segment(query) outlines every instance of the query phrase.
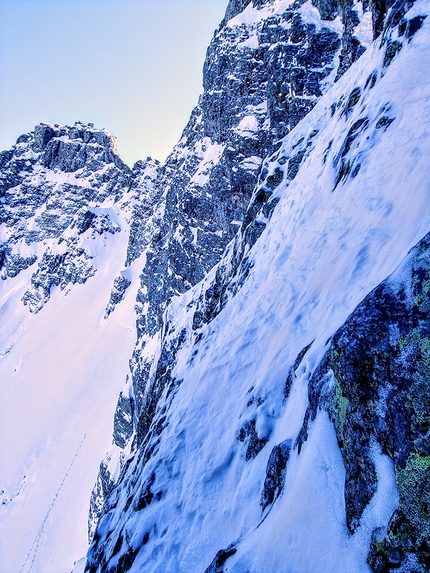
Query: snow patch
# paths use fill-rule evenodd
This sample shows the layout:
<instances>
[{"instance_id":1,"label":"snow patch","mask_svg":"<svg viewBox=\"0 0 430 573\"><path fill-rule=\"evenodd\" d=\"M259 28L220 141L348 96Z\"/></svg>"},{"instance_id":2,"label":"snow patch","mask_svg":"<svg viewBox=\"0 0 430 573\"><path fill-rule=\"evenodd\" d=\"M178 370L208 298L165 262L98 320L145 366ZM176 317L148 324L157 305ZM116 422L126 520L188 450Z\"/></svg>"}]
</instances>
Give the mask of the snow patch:
<instances>
[{"instance_id":1,"label":"snow patch","mask_svg":"<svg viewBox=\"0 0 430 573\"><path fill-rule=\"evenodd\" d=\"M259 128L257 119L252 115L248 115L243 117L239 123L234 129L240 136L250 138L256 138L255 132L258 132Z\"/></svg>"}]
</instances>

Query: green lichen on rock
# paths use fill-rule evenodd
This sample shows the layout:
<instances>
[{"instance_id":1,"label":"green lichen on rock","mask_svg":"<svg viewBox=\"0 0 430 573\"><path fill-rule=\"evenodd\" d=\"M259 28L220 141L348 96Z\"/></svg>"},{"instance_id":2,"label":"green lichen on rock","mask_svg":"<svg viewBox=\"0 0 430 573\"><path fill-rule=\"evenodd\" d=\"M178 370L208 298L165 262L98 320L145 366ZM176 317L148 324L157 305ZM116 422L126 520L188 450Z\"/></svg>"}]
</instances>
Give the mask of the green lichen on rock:
<instances>
[{"instance_id":1,"label":"green lichen on rock","mask_svg":"<svg viewBox=\"0 0 430 573\"><path fill-rule=\"evenodd\" d=\"M427 321L419 321L422 323L412 329L410 333L399 338L398 343L399 353L396 362L399 368L407 369L408 375L408 384L404 391L405 405L408 409L413 425L420 429L420 434L423 435L430 430L430 398L429 391L430 369L430 338L426 337ZM417 295L414 298L414 305L419 306L421 302L417 300Z\"/></svg>"},{"instance_id":2,"label":"green lichen on rock","mask_svg":"<svg viewBox=\"0 0 430 573\"><path fill-rule=\"evenodd\" d=\"M375 85L378 77L378 73L377 70L374 70L368 77L365 84L365 88L367 88L372 89Z\"/></svg>"},{"instance_id":3,"label":"green lichen on rock","mask_svg":"<svg viewBox=\"0 0 430 573\"><path fill-rule=\"evenodd\" d=\"M403 47L402 43L396 40L393 41L389 40L387 44L387 46L384 58L383 64L383 68L387 68L391 63L394 58L402 48Z\"/></svg>"},{"instance_id":4,"label":"green lichen on rock","mask_svg":"<svg viewBox=\"0 0 430 573\"><path fill-rule=\"evenodd\" d=\"M408 457L405 468L397 468L396 477L400 499L400 508L413 529L415 530L418 544L430 539L430 456L421 456L414 452Z\"/></svg>"},{"instance_id":5,"label":"green lichen on rock","mask_svg":"<svg viewBox=\"0 0 430 573\"><path fill-rule=\"evenodd\" d=\"M339 443L343 445L345 438L345 425L347 418L347 413L349 402L348 398L344 397L340 384L336 381L335 389L333 395L332 403L328 406L331 411L331 416L333 424L334 424L337 437Z\"/></svg>"},{"instance_id":6,"label":"green lichen on rock","mask_svg":"<svg viewBox=\"0 0 430 573\"><path fill-rule=\"evenodd\" d=\"M423 304L427 302L429 293L430 293L430 279L426 279L420 283L419 281L416 282L416 286L420 285L420 292L414 295L414 304L420 308Z\"/></svg>"},{"instance_id":7,"label":"green lichen on rock","mask_svg":"<svg viewBox=\"0 0 430 573\"><path fill-rule=\"evenodd\" d=\"M377 444L383 454L391 458L396 472L399 500L399 507L385 526L372 540L369 550L368 562L375 573L388 573L392 571L419 573L430 571L430 233L411 250L398 271L373 290L358 306L339 330L334 334L326 354L309 381L309 406L300 435L299 446L306 440L309 426L320 409L326 410L334 426L345 469L345 486L344 491L347 527L352 534L360 524L363 512L377 489L377 477L374 459L374 445Z\"/></svg>"},{"instance_id":8,"label":"green lichen on rock","mask_svg":"<svg viewBox=\"0 0 430 573\"><path fill-rule=\"evenodd\" d=\"M430 565L430 456L422 456L413 451L409 456L404 467L396 467L396 478L399 494L399 507L391 518L386 535L382 542L372 541L368 558L368 562L375 573L388 573L394 570L407 571L419 573L428 573Z\"/></svg>"},{"instance_id":9,"label":"green lichen on rock","mask_svg":"<svg viewBox=\"0 0 430 573\"><path fill-rule=\"evenodd\" d=\"M389 125L393 122L395 118L391 118L387 116L382 116L378 121L376 124L375 128L378 129L385 127L385 129L389 127Z\"/></svg>"},{"instance_id":10,"label":"green lichen on rock","mask_svg":"<svg viewBox=\"0 0 430 573\"><path fill-rule=\"evenodd\" d=\"M276 168L273 174L267 177L266 184L269 189L272 190L279 186L283 179L284 175L283 171L279 168Z\"/></svg>"},{"instance_id":11,"label":"green lichen on rock","mask_svg":"<svg viewBox=\"0 0 430 573\"><path fill-rule=\"evenodd\" d=\"M357 104L361 97L361 88L359 87L355 87L357 88L354 88L349 97L346 107L346 111L350 110Z\"/></svg>"},{"instance_id":12,"label":"green lichen on rock","mask_svg":"<svg viewBox=\"0 0 430 573\"><path fill-rule=\"evenodd\" d=\"M349 400L343 396L342 391L339 385L336 386L335 403L335 410L339 420L339 426L343 429L346 419L346 414L349 402Z\"/></svg>"},{"instance_id":13,"label":"green lichen on rock","mask_svg":"<svg viewBox=\"0 0 430 573\"><path fill-rule=\"evenodd\" d=\"M297 154L290 158L288 165L288 169L287 174L288 179L292 180L297 176L300 166L305 154L305 150L300 150Z\"/></svg>"}]
</instances>

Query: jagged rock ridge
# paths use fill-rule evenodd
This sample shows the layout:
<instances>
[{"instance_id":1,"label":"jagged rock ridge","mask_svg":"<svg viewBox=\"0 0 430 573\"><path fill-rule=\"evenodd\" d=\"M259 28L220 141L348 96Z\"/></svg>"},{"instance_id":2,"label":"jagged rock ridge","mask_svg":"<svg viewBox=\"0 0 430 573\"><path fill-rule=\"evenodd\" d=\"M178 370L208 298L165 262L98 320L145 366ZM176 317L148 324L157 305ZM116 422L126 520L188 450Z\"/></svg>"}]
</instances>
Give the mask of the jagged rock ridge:
<instances>
[{"instance_id":1,"label":"jagged rock ridge","mask_svg":"<svg viewBox=\"0 0 430 573\"><path fill-rule=\"evenodd\" d=\"M275 147L267 145L268 157L264 159L240 228L219 264L207 274L202 282L170 303L163 317L161 332L141 324L141 340L134 354L132 387L122 394L116 416L116 446L125 448L126 460L116 484L110 486L85 570L98 571L419 571L428 566L427 530L426 320L415 307L426 302L424 240L400 270L416 278L395 278L380 286L353 312L360 301L400 263L409 249L430 228L417 212L426 202L425 181L429 168L420 160L420 174L413 177L412 190L417 208L408 208L402 192L426 139L421 128L407 121L407 111L421 109L419 70L424 60L425 35L416 33L427 23L426 3L397 3L387 15L379 4L373 7L374 34L381 32L381 17L387 16L383 35L309 114ZM239 41L253 43L241 14L265 14L265 27L281 2L231 2L220 30L236 25L244 32ZM151 314L151 291L143 271L143 310ZM413 375L413 396L404 391L404 378ZM227 138L229 132L214 113L216 129ZM391 426L413 414L398 433ZM274 120L286 134L293 126ZM392 156L398 159L398 172L390 169ZM256 125L250 119L242 124L248 132ZM401 300L412 291L418 302ZM396 381L390 379L392 369L400 367ZM415 151L408 144L418 131ZM161 310L171 295L159 297ZM276 140L278 133L269 130L267 137ZM327 18L327 3L318 7ZM399 396L387 409L387 398ZM348 32L343 36L343 46L348 45Z\"/></svg>"},{"instance_id":2,"label":"jagged rock ridge","mask_svg":"<svg viewBox=\"0 0 430 573\"><path fill-rule=\"evenodd\" d=\"M138 342L131 364L131 388L126 388L121 397L130 396L134 417L127 428L119 421L125 432L117 444L129 439L135 430L137 441L143 440L148 431L157 399L163 385L157 382L164 368L152 351L141 352L147 345L151 349L163 326L163 313L172 296L183 293L201 280L220 259L247 214L246 224L253 216L248 205L260 175L264 157L279 145L278 141L292 129L314 106L321 96L363 52L371 40L370 13L363 12L363 6L343 2L324 7L324 20L310 2L279 0L275 2L230 3L226 16L209 47L204 70L204 91L179 142L163 166L154 186L154 206L144 205L132 222L127 263L144 253L145 259L137 301ZM288 177L293 178L304 152L300 146L290 163ZM277 185L275 174L267 181L268 189ZM260 231L256 228L248 243L256 240Z\"/></svg>"},{"instance_id":3,"label":"jagged rock ridge","mask_svg":"<svg viewBox=\"0 0 430 573\"><path fill-rule=\"evenodd\" d=\"M294 127L312 108L318 99L364 50L371 40L370 26L367 32L352 4L342 2L324 10L324 22L309 2L276 2L230 3L226 16L209 47L203 73L203 93L179 142L167 160L155 185L160 202L148 225L148 216L134 221L128 252L128 263L146 249L147 259L141 278L142 287L138 302L142 305L138 320L139 333L153 335L161 328L161 316L169 300L199 282L221 257L226 246L236 233L255 186L263 159L274 144ZM360 27L359 35L364 45L353 34Z\"/></svg>"},{"instance_id":4,"label":"jagged rock ridge","mask_svg":"<svg viewBox=\"0 0 430 573\"><path fill-rule=\"evenodd\" d=\"M2 231L0 250L0 268L3 280L17 276L21 271L38 264L32 275L29 287L22 299L32 312L38 312L48 300L53 287L58 286L63 290L76 283L82 284L97 271L95 258L98 245L111 235L126 230L133 215L133 207L139 199L139 206L144 202L144 196L150 194L153 179L157 171L157 164L150 160L138 162L132 170L123 163L117 153L118 145L115 138L106 130L98 130L92 125L77 123L73 126L39 124L32 133L21 135L13 149L0 153L0 189L1 205L0 220Z\"/></svg>"}]
</instances>

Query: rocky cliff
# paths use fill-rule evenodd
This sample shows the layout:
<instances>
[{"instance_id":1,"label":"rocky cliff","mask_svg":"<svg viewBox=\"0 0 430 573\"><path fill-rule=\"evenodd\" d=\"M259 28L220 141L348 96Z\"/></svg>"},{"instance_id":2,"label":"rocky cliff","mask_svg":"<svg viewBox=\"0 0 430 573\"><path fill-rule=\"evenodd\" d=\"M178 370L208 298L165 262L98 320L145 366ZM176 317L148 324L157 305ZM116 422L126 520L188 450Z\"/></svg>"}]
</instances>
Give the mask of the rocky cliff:
<instances>
[{"instance_id":1,"label":"rocky cliff","mask_svg":"<svg viewBox=\"0 0 430 573\"><path fill-rule=\"evenodd\" d=\"M109 132L79 123L69 126L41 124L0 155L1 289L0 359L6 383L7 442L6 452L18 468L2 477L3 538L7 539L29 502L37 515L27 540L15 541L17 558L1 555L5 567L52 573L65 565L51 557L73 545L80 480L88 482L88 465L96 463L94 429L107 437L106 420L122 384L114 415L113 446L102 463L91 497L88 558L76 565L75 573L143 571L222 573L331 572L423 573L430 568L429 327L430 218L428 211L430 92L424 73L429 56L429 1L231 0L209 47L203 74L203 92L180 139L163 166L149 158L130 169L120 159L115 139ZM17 425L12 418L21 410L29 415ZM43 423L32 414L37 408L46 413ZM31 426L35 439L19 437Z\"/></svg>"},{"instance_id":2,"label":"rocky cliff","mask_svg":"<svg viewBox=\"0 0 430 573\"><path fill-rule=\"evenodd\" d=\"M137 302L138 343L132 359L130 386L124 389L116 415L114 440L121 449L134 432L138 441L144 440L152 420L152 414L162 386L155 382L158 356L153 350L163 328L163 312L173 296L183 293L199 282L220 259L230 241L235 237L247 211L250 218L249 203L262 170L263 158L280 145L279 141L311 110L321 96L364 51L372 39L371 14L358 5L339 3L317 9L311 2L278 2L229 3L226 15L209 47L203 75L204 90L179 143L168 158L154 185L156 200L150 208L143 206L140 214L132 223L127 262L145 253L145 260ZM293 179L304 153L301 145L289 166L288 177ZM248 245L258 237L260 226L248 230ZM107 491L108 474L102 465L103 487L99 484L98 491ZM276 173L268 181L269 190L279 183ZM122 415L123 408L135 416ZM141 352L146 345L151 349L147 352Z\"/></svg>"},{"instance_id":3,"label":"rocky cliff","mask_svg":"<svg viewBox=\"0 0 430 573\"><path fill-rule=\"evenodd\" d=\"M147 248L138 301L138 343L133 355L131 380L121 395L115 418L115 447L104 463L94 495L92 519L102 513L88 557L86 571L309 571L423 570L428 567L427 461L425 318L417 306L425 303L425 239L407 256L408 249L429 230L424 210L429 164L424 160L426 135L414 119L430 94L420 95L419 71L425 60L426 3L367 4L278 2L231 2L209 49L204 78L204 92L180 143L169 157L155 186L159 190L160 206L151 220L156 235L136 252ZM399 265L396 277L381 281ZM122 450L121 465L112 462Z\"/></svg>"}]
</instances>

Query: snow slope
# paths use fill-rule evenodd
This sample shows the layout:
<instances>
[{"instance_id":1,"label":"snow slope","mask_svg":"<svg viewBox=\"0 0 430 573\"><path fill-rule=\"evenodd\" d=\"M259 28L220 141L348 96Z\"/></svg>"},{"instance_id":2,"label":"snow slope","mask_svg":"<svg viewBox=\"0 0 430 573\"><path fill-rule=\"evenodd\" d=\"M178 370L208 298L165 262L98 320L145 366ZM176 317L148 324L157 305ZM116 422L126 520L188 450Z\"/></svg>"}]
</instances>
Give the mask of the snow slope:
<instances>
[{"instance_id":1,"label":"snow slope","mask_svg":"<svg viewBox=\"0 0 430 573\"><path fill-rule=\"evenodd\" d=\"M78 122L73 126L39 124L34 131L19 137L15 146L0 154L0 374L2 392L0 398L0 572L5 573L34 571L70 572L74 562L86 552L89 497L99 469L99 461L109 444L116 397L126 378L129 358L136 336L134 306L142 260L136 260L129 268L124 267L130 234L130 223L139 205L150 195L159 164L149 159L129 169L118 156L116 139L108 132Z\"/></svg>"},{"instance_id":2,"label":"snow slope","mask_svg":"<svg viewBox=\"0 0 430 573\"><path fill-rule=\"evenodd\" d=\"M135 339L133 302L137 289L129 289L126 295L128 302L117 307L106 321L103 316L112 283L123 262L128 236L116 235L108 250L101 248L96 258L99 272L84 285L78 285L65 296L58 288L54 290L52 299L39 314L30 314L20 301L26 287L28 270L0 285L1 314L8 319L1 321L1 371L2 389L0 407L1 436L0 453L1 466L0 569L1 573L24 572L69 573L74 563L86 551L89 497L98 471L99 461L109 444L115 403L128 369L128 361Z\"/></svg>"},{"instance_id":3,"label":"snow slope","mask_svg":"<svg viewBox=\"0 0 430 573\"><path fill-rule=\"evenodd\" d=\"M73 289L66 297L57 289L48 305L39 313L33 316L20 302L27 283L25 274L1 284L2 315L7 317L7 322L2 321L1 366L2 390L0 408L1 432L2 438L0 447L2 499L0 525L1 548L0 569L3 573L18 571L70 572L75 560L84 553L87 543L87 518L90 493L98 471L98 460L109 443L112 415L117 395L127 371L128 361L135 339L133 292L126 293L130 303L121 305L105 322L103 315L113 281L123 261L128 236L118 237L122 244L111 244L111 250L102 249L96 258L100 271L90 281Z\"/></svg>"},{"instance_id":4,"label":"snow slope","mask_svg":"<svg viewBox=\"0 0 430 573\"><path fill-rule=\"evenodd\" d=\"M411 247L430 230L429 192L430 85L422 78L429 59L430 18L413 36L399 35L397 27L377 40L285 139L281 147L263 166L262 182L254 197L267 187L268 178L281 171L277 187L268 194L280 200L269 223L262 213L259 221L268 226L249 254L252 269L242 287L209 324L193 328L194 311L215 279L217 267L197 287L172 300L164 319L164 332L153 340L159 344L156 355L168 360L162 350L176 348L169 364L171 369L146 440L132 454L129 464L108 500L89 554L86 571L216 572L368 572L367 558L373 530L386 526L398 502L393 463L375 447L374 456L379 485L354 534L348 533L345 516L344 485L345 471L333 427L325 412L319 413L300 452L296 445L308 403L308 381L324 354L329 339L344 322L360 301L402 262ZM282 495L263 511L260 503L269 457L275 446L288 443L292 446ZM299 351L312 344L293 372L292 386L285 403L285 383ZM418 1L405 17L409 19L428 14L429 2ZM304 149L297 175L287 176L297 149ZM154 350L150 346L142 350L143 355Z\"/></svg>"}]
</instances>

